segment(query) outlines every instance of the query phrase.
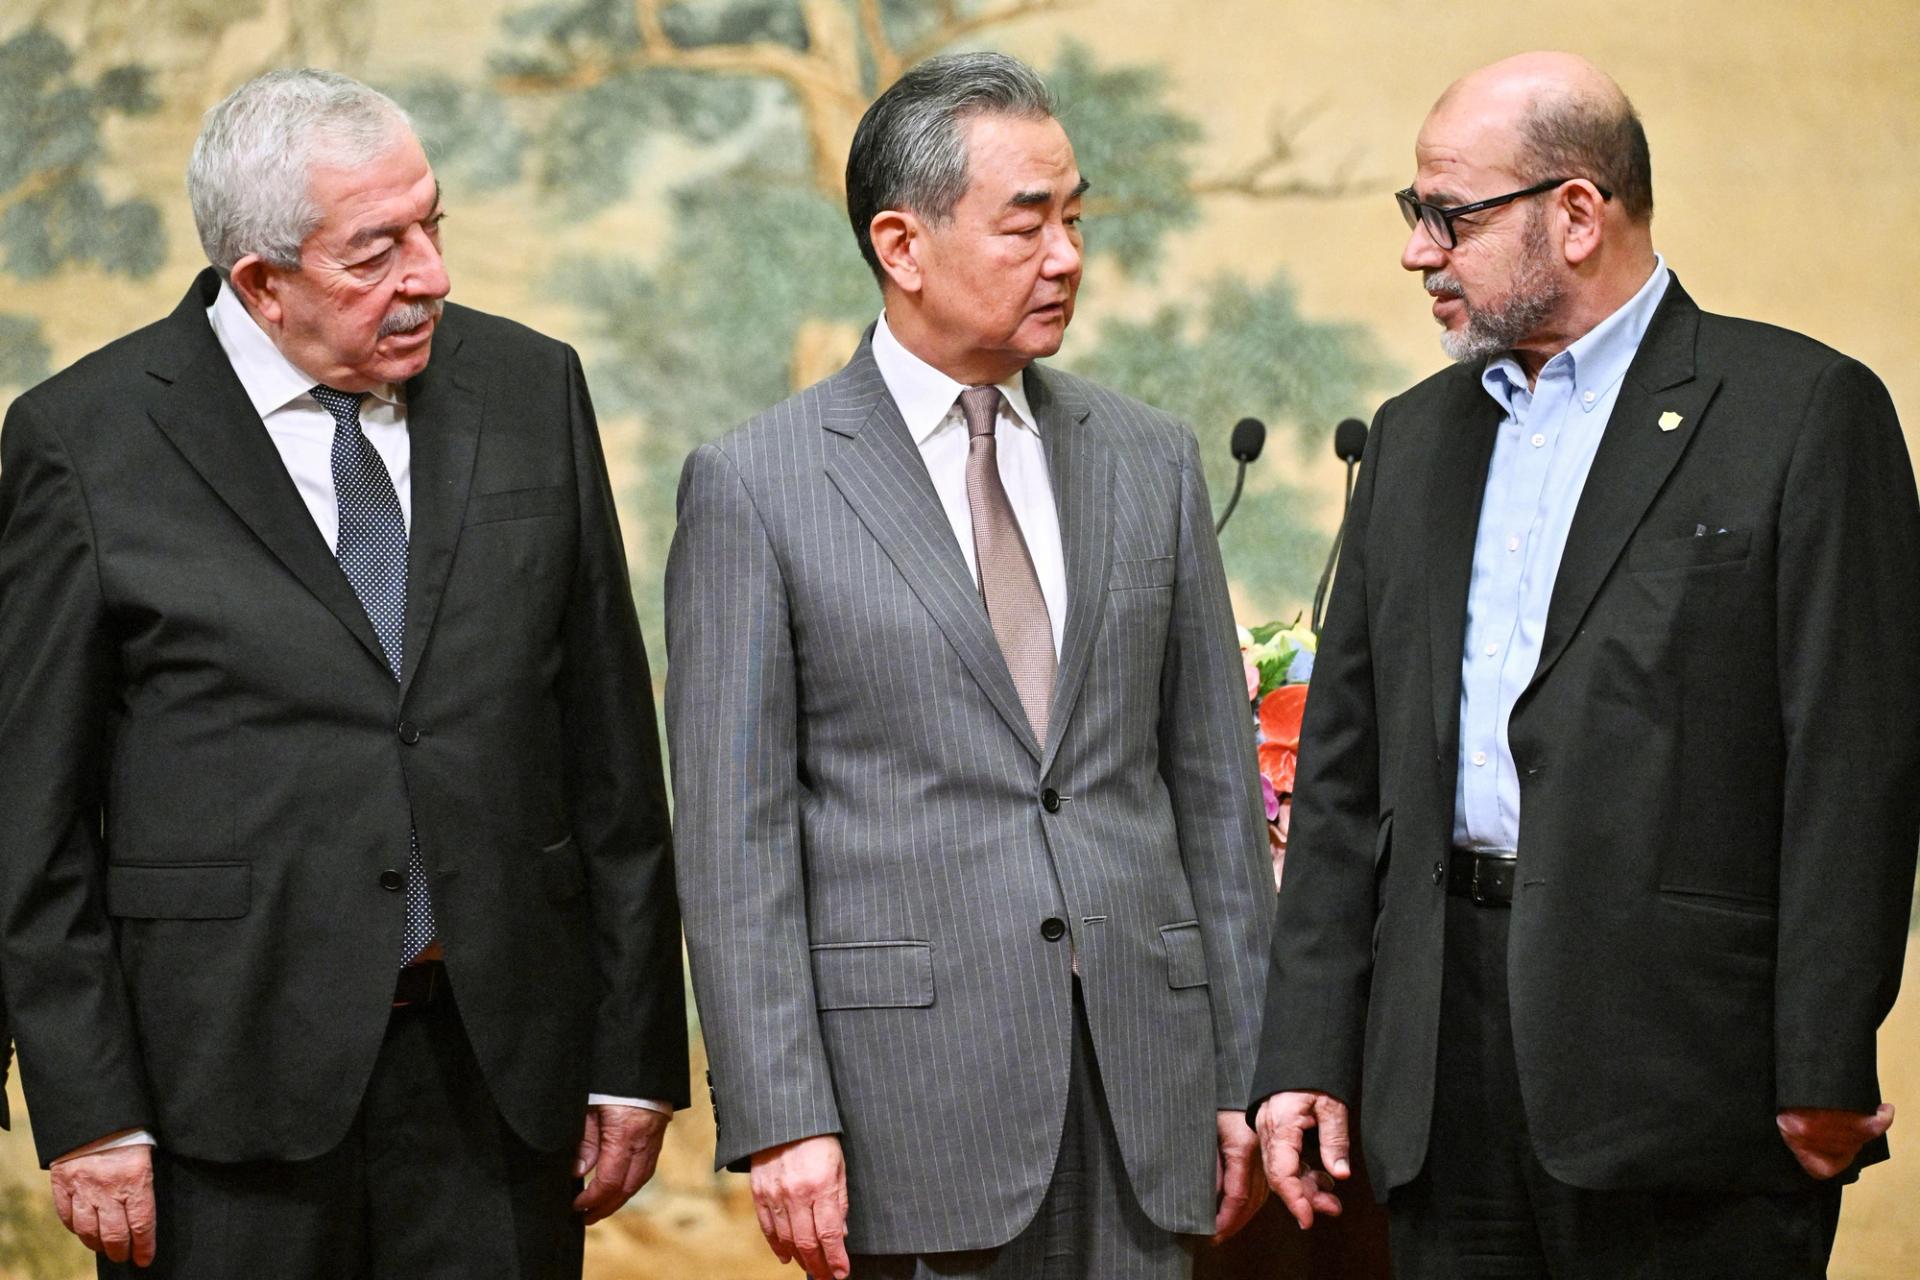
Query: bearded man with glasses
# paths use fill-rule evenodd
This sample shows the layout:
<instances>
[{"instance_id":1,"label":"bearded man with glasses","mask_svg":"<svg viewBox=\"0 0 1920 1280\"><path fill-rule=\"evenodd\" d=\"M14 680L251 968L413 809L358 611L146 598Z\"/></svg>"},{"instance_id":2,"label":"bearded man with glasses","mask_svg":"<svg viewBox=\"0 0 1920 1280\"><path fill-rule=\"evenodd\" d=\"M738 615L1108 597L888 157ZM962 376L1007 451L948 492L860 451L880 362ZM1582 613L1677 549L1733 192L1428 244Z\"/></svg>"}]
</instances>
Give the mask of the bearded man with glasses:
<instances>
[{"instance_id":1,"label":"bearded man with glasses","mask_svg":"<svg viewBox=\"0 0 1920 1280\"><path fill-rule=\"evenodd\" d=\"M1416 182L1397 196L1410 228L1401 266L1420 274L1454 366L1382 406L1372 428L1309 701L1253 1105L1269 1179L1302 1225L1340 1208L1331 1183L1348 1175L1350 1106L1364 1097L1364 1153L1389 1209L1397 1277L1782 1278L1824 1277L1844 1183L1887 1154L1874 1039L1900 980L1920 828L1920 514L1911 462L1887 391L1866 367L1797 333L1702 312L1652 247L1650 159L1641 123L1616 83L1580 58L1530 53L1473 73L1446 90L1418 136Z\"/></svg>"}]
</instances>

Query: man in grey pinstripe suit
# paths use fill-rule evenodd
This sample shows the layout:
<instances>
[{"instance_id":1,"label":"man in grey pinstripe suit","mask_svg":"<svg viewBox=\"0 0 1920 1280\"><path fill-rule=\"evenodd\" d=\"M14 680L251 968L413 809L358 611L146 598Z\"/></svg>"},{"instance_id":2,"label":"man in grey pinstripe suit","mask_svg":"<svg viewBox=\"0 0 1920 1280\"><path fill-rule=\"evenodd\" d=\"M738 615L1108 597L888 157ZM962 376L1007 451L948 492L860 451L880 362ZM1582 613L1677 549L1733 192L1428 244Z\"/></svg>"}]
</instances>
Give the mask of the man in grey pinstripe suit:
<instances>
[{"instance_id":1,"label":"man in grey pinstripe suit","mask_svg":"<svg viewBox=\"0 0 1920 1280\"><path fill-rule=\"evenodd\" d=\"M1238 1229L1262 1192L1244 1117L1272 909L1245 686L1194 437L1166 414L1030 362L1059 349L1080 275L1082 179L1042 82L1014 59L979 53L922 63L878 99L858 129L848 168L849 214L886 306L847 368L693 454L686 466L668 575L668 717L678 815L679 885L712 1069L720 1164L751 1169L760 1224L777 1253L818 1277L1186 1277L1197 1238Z\"/></svg>"}]
</instances>

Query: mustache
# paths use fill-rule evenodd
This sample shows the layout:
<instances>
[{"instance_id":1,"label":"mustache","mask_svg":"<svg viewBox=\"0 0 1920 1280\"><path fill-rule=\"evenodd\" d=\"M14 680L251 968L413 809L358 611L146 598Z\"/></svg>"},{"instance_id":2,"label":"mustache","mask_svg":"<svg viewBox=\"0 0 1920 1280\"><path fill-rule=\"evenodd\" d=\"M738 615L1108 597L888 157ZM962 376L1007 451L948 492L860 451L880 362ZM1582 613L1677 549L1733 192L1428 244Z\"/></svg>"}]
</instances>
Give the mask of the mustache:
<instances>
[{"instance_id":1,"label":"mustache","mask_svg":"<svg viewBox=\"0 0 1920 1280\"><path fill-rule=\"evenodd\" d=\"M1438 297L1464 297L1464 291L1458 282L1444 271L1430 271L1423 276L1423 284L1427 292Z\"/></svg>"},{"instance_id":2,"label":"mustache","mask_svg":"<svg viewBox=\"0 0 1920 1280\"><path fill-rule=\"evenodd\" d=\"M444 302L440 299L434 299L426 302L402 304L383 319L378 332L379 338L414 330L431 320L437 320L442 312Z\"/></svg>"}]
</instances>

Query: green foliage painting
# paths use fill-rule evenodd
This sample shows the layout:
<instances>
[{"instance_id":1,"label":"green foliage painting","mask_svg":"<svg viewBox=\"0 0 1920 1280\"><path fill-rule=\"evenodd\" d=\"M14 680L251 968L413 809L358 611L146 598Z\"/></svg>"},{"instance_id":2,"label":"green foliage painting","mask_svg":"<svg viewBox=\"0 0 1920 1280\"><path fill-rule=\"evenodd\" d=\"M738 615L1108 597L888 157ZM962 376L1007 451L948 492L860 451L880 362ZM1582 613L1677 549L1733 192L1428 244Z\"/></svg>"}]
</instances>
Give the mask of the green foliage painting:
<instances>
[{"instance_id":1,"label":"green foliage painting","mask_svg":"<svg viewBox=\"0 0 1920 1280\"><path fill-rule=\"evenodd\" d=\"M680 463L689 450L839 365L880 307L877 291L858 255L844 212L844 162L853 131L868 102L908 66L936 52L985 45L1023 20L1059 7L1057 0L990 0L977 4L892 0L740 0L671 4L653 0L555 0L508 14L485 80L463 84L440 74L388 87L415 112L445 179L483 190L514 184L561 216L590 214L647 183L663 144L697 160L674 173L669 239L550 263L546 287L583 313L592 386L603 411L635 413L647 423L632 504L648 512L670 512ZM1157 278L1168 238L1197 226L1207 198L1308 199L1344 194L1344 183L1298 177L1288 137L1239 174L1198 176L1191 157L1203 130L1169 101L1162 73L1150 66L1102 67L1084 47L1068 41L1045 67L1092 192L1088 208L1088 288L1063 363L1184 417L1200 433L1216 493L1232 480L1225 436L1240 416L1260 416L1303 451L1323 446L1333 421L1360 408L1389 373L1364 329L1305 318L1286 279L1171 282ZM1321 502L1280 483L1259 489L1229 539L1229 570L1255 599L1274 605L1309 595L1327 539ZM1169 301L1144 322L1096 321L1102 276L1152 282ZM642 563L663 564L670 520L647 521ZM639 598L649 632L657 636L657 592L642 587Z\"/></svg>"}]
</instances>

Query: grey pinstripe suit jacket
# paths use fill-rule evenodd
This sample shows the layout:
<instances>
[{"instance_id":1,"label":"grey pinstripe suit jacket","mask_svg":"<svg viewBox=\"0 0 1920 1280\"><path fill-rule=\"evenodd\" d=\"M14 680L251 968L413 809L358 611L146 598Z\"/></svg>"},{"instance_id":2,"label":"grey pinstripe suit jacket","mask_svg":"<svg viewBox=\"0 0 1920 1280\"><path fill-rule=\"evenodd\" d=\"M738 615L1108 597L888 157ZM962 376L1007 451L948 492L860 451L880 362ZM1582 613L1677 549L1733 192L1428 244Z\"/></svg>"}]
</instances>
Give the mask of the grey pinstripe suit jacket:
<instances>
[{"instance_id":1,"label":"grey pinstripe suit jacket","mask_svg":"<svg viewBox=\"0 0 1920 1280\"><path fill-rule=\"evenodd\" d=\"M1138 1200L1157 1224L1180 1233L1212 1230L1216 1108L1241 1110L1250 1082L1273 909L1246 691L1194 436L1163 413L1054 370L1025 374L1060 513L1070 597L1048 742L1036 741L922 460L864 342L846 369L693 453L684 470L667 576L668 702L680 888L719 1121L718 1163L809 1135L839 1133L847 1157L853 1250L920 1253L1000 1245L1030 1221L1050 1178L1067 1100L1074 951L1117 1135ZM1068 922L1070 937L1050 942L1041 931L1050 916Z\"/></svg>"}]
</instances>

